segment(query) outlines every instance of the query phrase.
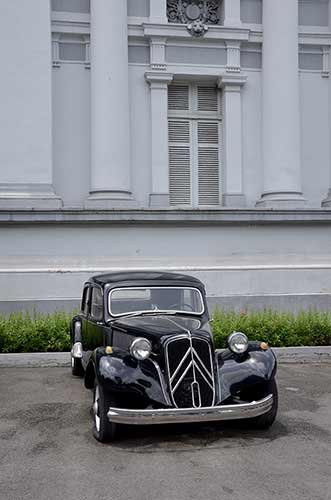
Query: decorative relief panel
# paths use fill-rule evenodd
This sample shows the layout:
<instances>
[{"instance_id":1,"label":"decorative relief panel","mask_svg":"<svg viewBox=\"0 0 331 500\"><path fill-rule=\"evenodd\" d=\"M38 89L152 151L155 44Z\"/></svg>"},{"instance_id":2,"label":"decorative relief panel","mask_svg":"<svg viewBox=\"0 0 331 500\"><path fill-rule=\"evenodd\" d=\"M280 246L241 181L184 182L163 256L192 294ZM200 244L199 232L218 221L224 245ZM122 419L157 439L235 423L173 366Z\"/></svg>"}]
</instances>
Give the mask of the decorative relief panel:
<instances>
[{"instance_id":1,"label":"decorative relief panel","mask_svg":"<svg viewBox=\"0 0 331 500\"><path fill-rule=\"evenodd\" d=\"M167 16L169 22L176 23L187 24L187 29L192 36L203 36L208 29L208 25L216 25L220 23L220 8L221 0L167 0Z\"/></svg>"}]
</instances>

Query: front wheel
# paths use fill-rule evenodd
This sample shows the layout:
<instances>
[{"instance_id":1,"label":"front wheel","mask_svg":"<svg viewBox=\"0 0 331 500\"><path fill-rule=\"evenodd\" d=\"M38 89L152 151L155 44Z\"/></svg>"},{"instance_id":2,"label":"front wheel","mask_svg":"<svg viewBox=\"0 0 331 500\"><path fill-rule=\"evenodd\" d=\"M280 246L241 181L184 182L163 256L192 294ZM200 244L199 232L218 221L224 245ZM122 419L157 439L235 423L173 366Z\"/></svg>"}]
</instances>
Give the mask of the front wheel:
<instances>
[{"instance_id":1,"label":"front wheel","mask_svg":"<svg viewBox=\"0 0 331 500\"><path fill-rule=\"evenodd\" d=\"M247 424L251 427L258 429L266 429L270 427L273 423L276 417L278 408L278 391L276 381L277 380L273 379L269 382L266 397L269 393L273 395L273 404L270 410L266 413L257 417L253 418L247 420Z\"/></svg>"},{"instance_id":2,"label":"front wheel","mask_svg":"<svg viewBox=\"0 0 331 500\"><path fill-rule=\"evenodd\" d=\"M93 434L96 439L101 442L107 442L115 440L117 436L118 432L118 425L115 423L109 421L107 414L108 410L110 406L115 406L112 395L107 394L103 387L96 382L95 383L93 394Z\"/></svg>"}]
</instances>

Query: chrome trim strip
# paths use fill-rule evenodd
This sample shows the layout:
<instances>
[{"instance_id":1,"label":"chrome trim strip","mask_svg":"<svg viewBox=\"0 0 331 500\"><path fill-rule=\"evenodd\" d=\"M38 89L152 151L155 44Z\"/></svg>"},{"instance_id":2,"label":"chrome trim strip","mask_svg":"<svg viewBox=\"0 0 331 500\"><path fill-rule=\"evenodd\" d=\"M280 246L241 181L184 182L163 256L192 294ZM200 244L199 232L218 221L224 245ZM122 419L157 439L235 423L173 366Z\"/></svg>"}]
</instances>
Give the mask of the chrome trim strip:
<instances>
[{"instance_id":1,"label":"chrome trim strip","mask_svg":"<svg viewBox=\"0 0 331 500\"><path fill-rule=\"evenodd\" d=\"M180 368L189 354L190 353L190 349L189 348L183 357L181 361L178 365L176 369L172 375L170 379L170 381L171 383L177 374Z\"/></svg>"},{"instance_id":2,"label":"chrome trim strip","mask_svg":"<svg viewBox=\"0 0 331 500\"><path fill-rule=\"evenodd\" d=\"M115 423L138 425L144 425L199 422L229 420L233 420L258 417L271 410L273 403L273 395L271 394L260 400L249 403L192 408L187 408L147 409L143 410L135 409L126 409L110 407L107 413L109 420Z\"/></svg>"},{"instance_id":3,"label":"chrome trim strip","mask_svg":"<svg viewBox=\"0 0 331 500\"><path fill-rule=\"evenodd\" d=\"M193 365L192 361L190 361L190 362L179 379L174 387L172 389L172 385L171 388L172 394L174 394L179 385L189 370ZM195 380L194 380L195 382L197 381Z\"/></svg>"},{"instance_id":4,"label":"chrome trim strip","mask_svg":"<svg viewBox=\"0 0 331 500\"><path fill-rule=\"evenodd\" d=\"M147 359L151 362L152 362L157 371L159 378L162 391L164 397L167 404L171 406L171 402L166 389L163 376L160 368L157 362L156 362L150 358Z\"/></svg>"},{"instance_id":5,"label":"chrome trim strip","mask_svg":"<svg viewBox=\"0 0 331 500\"><path fill-rule=\"evenodd\" d=\"M180 286L150 286L146 286L132 287L120 287L111 289L108 295L108 311L110 315L114 318L124 317L133 313L143 313L154 312L159 314L172 312L177 313L184 313L191 316L195 317L203 315L205 312L205 304L201 292L198 288L194 287ZM124 313L114 314L111 310L111 296L115 291L128 290L135 290L158 289L166 289L164 288L178 290L178 289L191 290L195 290L199 295L202 307L202 311L194 311L172 310L153 310L151 309L139 311L128 311Z\"/></svg>"}]
</instances>

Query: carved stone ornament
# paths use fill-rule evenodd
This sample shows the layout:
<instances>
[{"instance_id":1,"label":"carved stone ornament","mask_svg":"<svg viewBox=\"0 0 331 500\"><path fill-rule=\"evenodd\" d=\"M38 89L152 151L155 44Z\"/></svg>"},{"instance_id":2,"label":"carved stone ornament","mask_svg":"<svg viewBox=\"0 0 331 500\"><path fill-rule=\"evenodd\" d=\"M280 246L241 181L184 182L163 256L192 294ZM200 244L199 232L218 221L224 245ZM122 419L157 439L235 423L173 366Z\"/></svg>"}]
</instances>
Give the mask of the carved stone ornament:
<instances>
[{"instance_id":1,"label":"carved stone ornament","mask_svg":"<svg viewBox=\"0 0 331 500\"><path fill-rule=\"evenodd\" d=\"M167 0L167 15L169 22L176 23L187 24L187 29L192 36L203 36L208 29L208 25L213 24L219 24L220 18L219 13L221 0Z\"/></svg>"}]
</instances>

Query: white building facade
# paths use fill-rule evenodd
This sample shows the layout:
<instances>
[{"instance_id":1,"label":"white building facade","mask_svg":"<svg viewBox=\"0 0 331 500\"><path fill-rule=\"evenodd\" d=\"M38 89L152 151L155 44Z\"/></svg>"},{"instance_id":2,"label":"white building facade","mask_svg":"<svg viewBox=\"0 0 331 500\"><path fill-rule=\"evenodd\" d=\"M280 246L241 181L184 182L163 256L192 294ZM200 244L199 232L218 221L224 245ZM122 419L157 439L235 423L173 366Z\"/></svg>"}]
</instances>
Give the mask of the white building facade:
<instances>
[{"instance_id":1,"label":"white building facade","mask_svg":"<svg viewBox=\"0 0 331 500\"><path fill-rule=\"evenodd\" d=\"M206 283L210 304L228 307L325 308L331 306L331 55L331 3L327 0L112 0L12 0L0 4L2 75L0 83L0 312L37 306L42 310L76 306L84 279L98 272L123 269L175 270L198 276Z\"/></svg>"}]
</instances>

